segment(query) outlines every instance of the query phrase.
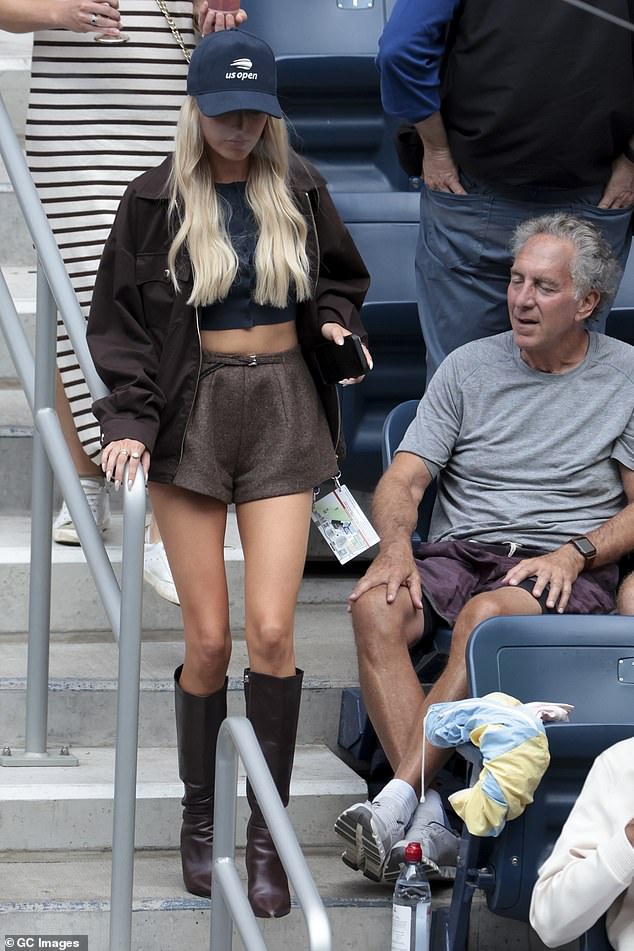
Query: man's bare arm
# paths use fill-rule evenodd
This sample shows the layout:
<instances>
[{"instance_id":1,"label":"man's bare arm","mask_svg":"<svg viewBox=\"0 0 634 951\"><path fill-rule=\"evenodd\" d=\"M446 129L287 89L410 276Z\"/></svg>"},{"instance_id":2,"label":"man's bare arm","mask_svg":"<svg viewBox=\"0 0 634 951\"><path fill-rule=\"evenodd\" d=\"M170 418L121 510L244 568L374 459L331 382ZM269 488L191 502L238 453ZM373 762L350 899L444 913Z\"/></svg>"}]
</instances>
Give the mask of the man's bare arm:
<instances>
[{"instance_id":1,"label":"man's bare arm","mask_svg":"<svg viewBox=\"0 0 634 951\"><path fill-rule=\"evenodd\" d=\"M424 152L421 176L428 187L435 190L449 192L457 194L466 194L460 182L458 170L451 153L442 117L440 112L436 112L416 124L417 131L422 141Z\"/></svg>"},{"instance_id":2,"label":"man's bare arm","mask_svg":"<svg viewBox=\"0 0 634 951\"><path fill-rule=\"evenodd\" d=\"M557 609L560 613L564 611L569 599L572 585L585 566L585 559L571 544L565 544L549 554L521 561L508 572L503 580L510 585L516 585L530 577L538 577L532 592L536 598L549 586L547 602L548 607ZM619 463L619 467L624 490L628 503L625 508L587 536L598 551L592 566L597 567L617 561L634 547L634 471Z\"/></svg>"},{"instance_id":3,"label":"man's bare arm","mask_svg":"<svg viewBox=\"0 0 634 951\"><path fill-rule=\"evenodd\" d=\"M411 536L417 524L419 505L432 477L423 460L411 453L402 452L397 454L393 462L378 484L373 501L373 521L381 539L379 553L366 573L356 586L349 599L353 603L367 590L382 585L386 586L386 601L393 602L401 585L408 587L415 608L422 608L420 581L412 553Z\"/></svg>"}]
</instances>

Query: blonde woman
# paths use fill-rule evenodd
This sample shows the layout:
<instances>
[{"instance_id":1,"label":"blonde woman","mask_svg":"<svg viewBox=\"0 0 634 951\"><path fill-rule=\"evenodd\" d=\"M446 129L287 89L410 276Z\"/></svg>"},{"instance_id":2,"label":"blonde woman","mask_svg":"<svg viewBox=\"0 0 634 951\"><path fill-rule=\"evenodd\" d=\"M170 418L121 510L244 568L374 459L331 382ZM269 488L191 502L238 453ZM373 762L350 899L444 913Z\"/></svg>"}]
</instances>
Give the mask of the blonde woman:
<instances>
[{"instance_id":1,"label":"blonde woman","mask_svg":"<svg viewBox=\"0 0 634 951\"><path fill-rule=\"evenodd\" d=\"M293 645L294 612L306 553L313 487L336 474L339 417L336 387L317 384L308 368L309 353L323 339L340 343L350 331L365 336L358 313L368 285L368 275L318 173L291 153L276 90L275 58L268 45L244 31L233 30L207 35L192 57L173 158L135 180L125 194L101 263L89 319L88 340L97 368L113 394L94 404L103 439L102 464L107 478L120 484L128 457L131 477L142 464L183 610L185 660L175 673L177 735L180 774L185 786L181 852L185 884L193 894L210 895L214 763L217 732L226 712L226 676L231 647L223 545L228 504L235 503L245 562L245 618L250 668L245 673L246 709L284 803L288 800L303 673L296 669ZM280 917L291 910L287 880L260 811L248 789L251 808L246 855L249 897L256 915Z\"/></svg>"}]
</instances>

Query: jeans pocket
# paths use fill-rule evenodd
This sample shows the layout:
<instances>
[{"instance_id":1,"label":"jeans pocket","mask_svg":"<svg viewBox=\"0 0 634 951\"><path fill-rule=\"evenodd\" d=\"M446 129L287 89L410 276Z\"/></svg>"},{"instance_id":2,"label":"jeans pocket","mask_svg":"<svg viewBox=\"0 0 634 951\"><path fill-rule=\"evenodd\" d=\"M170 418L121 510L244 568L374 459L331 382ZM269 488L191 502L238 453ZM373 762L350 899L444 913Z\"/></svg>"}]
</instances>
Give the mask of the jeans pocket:
<instances>
[{"instance_id":1,"label":"jeans pocket","mask_svg":"<svg viewBox=\"0 0 634 951\"><path fill-rule=\"evenodd\" d=\"M434 190L424 186L421 196L421 227L425 242L431 254L441 261L445 267L454 268L469 266L476 267L481 260L491 207L491 197L475 193L462 195Z\"/></svg>"}]
</instances>

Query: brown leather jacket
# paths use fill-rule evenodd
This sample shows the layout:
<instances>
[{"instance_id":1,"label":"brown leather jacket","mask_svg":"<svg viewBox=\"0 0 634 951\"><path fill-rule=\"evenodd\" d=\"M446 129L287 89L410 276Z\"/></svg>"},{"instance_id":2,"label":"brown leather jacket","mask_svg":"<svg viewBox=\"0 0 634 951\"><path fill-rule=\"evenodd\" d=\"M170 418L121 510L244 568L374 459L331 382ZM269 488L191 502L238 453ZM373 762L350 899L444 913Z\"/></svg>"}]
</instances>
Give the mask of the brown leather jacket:
<instances>
[{"instance_id":1,"label":"brown leather jacket","mask_svg":"<svg viewBox=\"0 0 634 951\"><path fill-rule=\"evenodd\" d=\"M98 372L112 393L94 403L93 409L101 427L103 444L125 437L141 441L152 454L150 477L158 482L171 482L179 465L186 430L195 397L201 356L196 310L186 303L193 283L190 260L184 252L176 264L180 293L175 292L166 261L171 239L168 231L166 185L171 162L170 158L133 181L124 195L103 254L94 290L87 334L88 344ZM337 212L321 175L312 167L294 157L291 178L292 190L308 224L307 248L315 290L311 300L298 304L297 328L300 344L311 370L310 352L323 338L319 330L324 322L335 321L365 339L365 332L358 315L370 278L349 234ZM336 386L326 386L315 378L336 448L341 443L340 416Z\"/></svg>"}]
</instances>

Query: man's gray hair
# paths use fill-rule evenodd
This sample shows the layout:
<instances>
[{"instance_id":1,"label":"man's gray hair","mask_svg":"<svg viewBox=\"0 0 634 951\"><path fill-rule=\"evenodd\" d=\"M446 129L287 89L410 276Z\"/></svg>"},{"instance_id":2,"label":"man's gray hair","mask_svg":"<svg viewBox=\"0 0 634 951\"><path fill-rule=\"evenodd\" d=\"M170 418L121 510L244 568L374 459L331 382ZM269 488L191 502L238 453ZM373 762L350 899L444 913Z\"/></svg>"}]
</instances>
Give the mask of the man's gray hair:
<instances>
[{"instance_id":1,"label":"man's gray hair","mask_svg":"<svg viewBox=\"0 0 634 951\"><path fill-rule=\"evenodd\" d=\"M575 246L575 253L570 268L576 299L580 300L593 289L599 292L602 300L616 291L621 274L621 269L610 246L599 230L590 223L566 213L554 213L526 220L516 228L511 241L510 249L515 259L528 240L537 236L544 235L569 241Z\"/></svg>"}]
</instances>

